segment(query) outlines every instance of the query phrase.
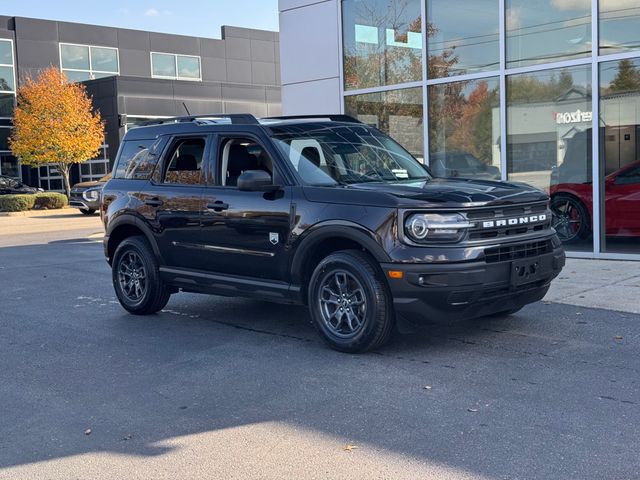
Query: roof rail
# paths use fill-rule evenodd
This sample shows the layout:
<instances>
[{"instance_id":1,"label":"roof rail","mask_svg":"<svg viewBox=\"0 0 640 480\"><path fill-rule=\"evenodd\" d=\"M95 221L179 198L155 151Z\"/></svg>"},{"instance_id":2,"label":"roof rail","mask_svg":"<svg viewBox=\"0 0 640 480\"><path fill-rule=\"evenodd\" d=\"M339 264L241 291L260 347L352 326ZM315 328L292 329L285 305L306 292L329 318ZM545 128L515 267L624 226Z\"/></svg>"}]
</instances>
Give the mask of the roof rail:
<instances>
[{"instance_id":1,"label":"roof rail","mask_svg":"<svg viewBox=\"0 0 640 480\"><path fill-rule=\"evenodd\" d=\"M182 116L163 118L142 123L141 126L145 126L158 125L170 123L179 123L196 122L200 121L205 122L207 121L215 123L219 120L229 120L231 124L242 125L255 125L259 124L258 120L251 114L204 114L202 115L198 115Z\"/></svg>"},{"instance_id":2,"label":"roof rail","mask_svg":"<svg viewBox=\"0 0 640 480\"><path fill-rule=\"evenodd\" d=\"M264 117L261 119L268 120L291 120L302 119L327 118L332 121L340 122L355 123L362 123L361 121L355 118L348 115L340 114L328 114L324 115L320 114L313 115L298 115L282 116Z\"/></svg>"}]
</instances>

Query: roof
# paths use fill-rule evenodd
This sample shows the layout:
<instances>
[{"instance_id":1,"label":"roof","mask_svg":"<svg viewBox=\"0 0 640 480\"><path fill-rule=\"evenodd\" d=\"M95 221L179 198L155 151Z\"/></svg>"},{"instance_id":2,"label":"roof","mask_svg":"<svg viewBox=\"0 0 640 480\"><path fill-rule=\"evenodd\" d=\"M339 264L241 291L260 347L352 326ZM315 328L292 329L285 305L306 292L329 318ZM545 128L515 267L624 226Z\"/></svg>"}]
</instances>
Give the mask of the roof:
<instances>
[{"instance_id":1,"label":"roof","mask_svg":"<svg viewBox=\"0 0 640 480\"><path fill-rule=\"evenodd\" d=\"M127 132L127 139L150 139L166 133L176 133L180 134L201 132L216 127L222 129L233 127L269 127L279 125L288 125L304 123L320 123L333 122L362 124L357 119L344 115L337 115L333 114L325 115L291 116L257 118L250 114L212 114L203 115L165 118L151 121L131 129Z\"/></svg>"}]
</instances>

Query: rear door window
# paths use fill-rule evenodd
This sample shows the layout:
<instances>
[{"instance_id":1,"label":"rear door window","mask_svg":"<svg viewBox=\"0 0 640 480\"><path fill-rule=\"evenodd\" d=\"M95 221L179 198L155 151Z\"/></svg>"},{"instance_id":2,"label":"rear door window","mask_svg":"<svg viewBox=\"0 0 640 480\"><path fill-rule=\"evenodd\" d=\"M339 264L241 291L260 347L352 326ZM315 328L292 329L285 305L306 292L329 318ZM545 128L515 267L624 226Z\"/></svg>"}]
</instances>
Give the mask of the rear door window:
<instances>
[{"instance_id":1,"label":"rear door window","mask_svg":"<svg viewBox=\"0 0 640 480\"><path fill-rule=\"evenodd\" d=\"M167 160L165 166L166 169L163 182L169 184L194 185L201 185L203 180L201 173L203 160L205 152L206 140L203 136L202 137L188 138L176 139L168 151Z\"/></svg>"},{"instance_id":2,"label":"rear door window","mask_svg":"<svg viewBox=\"0 0 640 480\"><path fill-rule=\"evenodd\" d=\"M113 174L113 178L120 179L126 179L145 180L150 178L158 161L159 155L165 140L163 137L156 140L152 139L125 141L123 145Z\"/></svg>"}]
</instances>

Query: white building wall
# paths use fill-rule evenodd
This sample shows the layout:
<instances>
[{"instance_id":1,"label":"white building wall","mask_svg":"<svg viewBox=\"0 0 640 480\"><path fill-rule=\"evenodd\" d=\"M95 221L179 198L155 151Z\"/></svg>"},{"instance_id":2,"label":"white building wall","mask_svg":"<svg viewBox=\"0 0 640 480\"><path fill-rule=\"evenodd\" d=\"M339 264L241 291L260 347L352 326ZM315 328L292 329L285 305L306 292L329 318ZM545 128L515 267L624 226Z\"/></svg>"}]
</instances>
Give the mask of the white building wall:
<instances>
[{"instance_id":1,"label":"white building wall","mask_svg":"<svg viewBox=\"0 0 640 480\"><path fill-rule=\"evenodd\" d=\"M284 115L319 114L342 113L343 104L341 83L340 32L339 0L279 0L280 40L280 59L282 90L282 106Z\"/></svg>"}]
</instances>

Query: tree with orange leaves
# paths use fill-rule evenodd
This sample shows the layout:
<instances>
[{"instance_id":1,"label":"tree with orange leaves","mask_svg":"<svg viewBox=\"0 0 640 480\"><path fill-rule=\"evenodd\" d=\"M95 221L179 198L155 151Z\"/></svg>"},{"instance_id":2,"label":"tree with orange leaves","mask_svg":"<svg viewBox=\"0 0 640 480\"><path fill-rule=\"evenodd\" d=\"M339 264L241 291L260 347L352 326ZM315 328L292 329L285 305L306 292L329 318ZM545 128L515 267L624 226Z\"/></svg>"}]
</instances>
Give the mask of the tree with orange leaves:
<instances>
[{"instance_id":1,"label":"tree with orange leaves","mask_svg":"<svg viewBox=\"0 0 640 480\"><path fill-rule=\"evenodd\" d=\"M53 66L42 71L35 80L29 77L17 93L18 100L14 118L14 128L10 141L10 146L14 155L20 158L23 165L38 166L54 164L63 178L66 195L70 195L69 175L71 166L96 157L104 139L104 126L99 113L93 111L91 100L87 95L84 85L76 83L69 83L64 73Z\"/></svg>"}]
</instances>

